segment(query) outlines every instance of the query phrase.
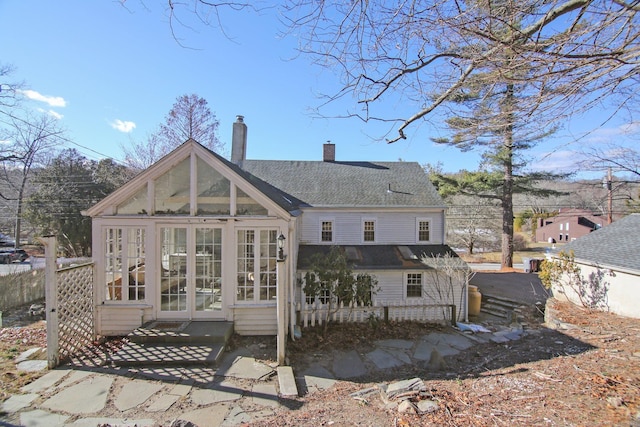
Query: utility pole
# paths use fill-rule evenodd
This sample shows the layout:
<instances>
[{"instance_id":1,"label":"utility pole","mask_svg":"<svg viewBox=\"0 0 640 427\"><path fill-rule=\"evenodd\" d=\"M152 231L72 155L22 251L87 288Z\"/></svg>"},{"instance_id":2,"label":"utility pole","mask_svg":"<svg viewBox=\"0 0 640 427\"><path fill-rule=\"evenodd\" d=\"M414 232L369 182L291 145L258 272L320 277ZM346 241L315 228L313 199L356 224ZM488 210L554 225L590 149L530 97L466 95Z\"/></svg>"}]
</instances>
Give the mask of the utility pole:
<instances>
[{"instance_id":1,"label":"utility pole","mask_svg":"<svg viewBox=\"0 0 640 427\"><path fill-rule=\"evenodd\" d=\"M608 224L612 224L612 211L613 207L612 186L612 170L610 166L608 169L607 175L603 183L607 190L608 204L608 217L607 215Z\"/></svg>"}]
</instances>

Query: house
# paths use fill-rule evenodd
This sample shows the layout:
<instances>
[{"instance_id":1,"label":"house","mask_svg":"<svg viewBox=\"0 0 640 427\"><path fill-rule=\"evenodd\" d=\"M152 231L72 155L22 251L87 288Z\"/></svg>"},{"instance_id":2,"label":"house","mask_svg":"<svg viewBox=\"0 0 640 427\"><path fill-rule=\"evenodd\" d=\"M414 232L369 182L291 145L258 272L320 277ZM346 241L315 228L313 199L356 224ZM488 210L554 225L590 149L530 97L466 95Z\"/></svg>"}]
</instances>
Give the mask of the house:
<instances>
[{"instance_id":1,"label":"house","mask_svg":"<svg viewBox=\"0 0 640 427\"><path fill-rule=\"evenodd\" d=\"M234 322L235 333L250 335L277 335L281 340L296 324L295 304L306 300L299 283L309 256L335 245L342 247L353 263L355 271L367 271L376 275L380 289L376 298L410 301L425 297L434 268L420 261L420 257L457 256L444 242L444 204L420 165L412 162L336 162L334 144L324 144L322 161L246 160L247 126L239 115L233 126L231 162L208 150L194 140L187 141L126 184L90 208L85 214L92 218L93 251L95 264L95 296L98 335L123 335L151 320L224 320ZM466 316L466 291L463 284L454 290L460 317Z\"/></svg>"},{"instance_id":2,"label":"house","mask_svg":"<svg viewBox=\"0 0 640 427\"><path fill-rule=\"evenodd\" d=\"M638 235L640 228L640 214L631 214L613 223L575 240L564 246L562 250L565 254L573 253L574 261L580 270L580 275L583 284L581 289L561 284L566 282L566 274L563 281L554 285L553 293L556 298L567 299L579 304L581 299L596 303L592 304L617 314L631 317L640 318L640 242ZM551 258L558 258L558 253Z\"/></svg>"},{"instance_id":3,"label":"house","mask_svg":"<svg viewBox=\"0 0 640 427\"><path fill-rule=\"evenodd\" d=\"M570 209L561 208L555 216L547 218L539 218L536 231L536 242L561 243L566 243L588 234L603 226L603 218L586 210L570 208Z\"/></svg>"}]
</instances>

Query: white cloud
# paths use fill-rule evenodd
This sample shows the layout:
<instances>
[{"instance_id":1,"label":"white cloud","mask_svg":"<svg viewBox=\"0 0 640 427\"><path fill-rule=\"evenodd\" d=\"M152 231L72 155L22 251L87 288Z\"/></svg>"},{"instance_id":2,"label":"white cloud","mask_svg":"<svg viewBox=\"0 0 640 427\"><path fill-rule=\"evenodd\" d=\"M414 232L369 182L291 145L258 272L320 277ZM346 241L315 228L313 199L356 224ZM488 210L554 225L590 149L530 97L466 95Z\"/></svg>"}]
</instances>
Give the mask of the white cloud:
<instances>
[{"instance_id":1,"label":"white cloud","mask_svg":"<svg viewBox=\"0 0 640 427\"><path fill-rule=\"evenodd\" d=\"M39 92L31 90L23 90L19 91L28 98L33 100L47 103L50 107L66 107L66 101L61 97L48 96L40 94Z\"/></svg>"},{"instance_id":2,"label":"white cloud","mask_svg":"<svg viewBox=\"0 0 640 427\"><path fill-rule=\"evenodd\" d=\"M565 150L558 150L549 152L539 153L536 160L531 162L529 165L529 169L533 171L548 171L564 173L576 172L579 163L582 159L579 154L573 151Z\"/></svg>"},{"instance_id":3,"label":"white cloud","mask_svg":"<svg viewBox=\"0 0 640 427\"><path fill-rule=\"evenodd\" d=\"M60 120L65 116L53 110L47 110L39 108L38 111L45 114L49 115L55 118L56 119Z\"/></svg>"},{"instance_id":4,"label":"white cloud","mask_svg":"<svg viewBox=\"0 0 640 427\"><path fill-rule=\"evenodd\" d=\"M124 121L117 119L110 124L112 128L124 133L129 133L133 131L136 127L135 123L131 121Z\"/></svg>"}]
</instances>

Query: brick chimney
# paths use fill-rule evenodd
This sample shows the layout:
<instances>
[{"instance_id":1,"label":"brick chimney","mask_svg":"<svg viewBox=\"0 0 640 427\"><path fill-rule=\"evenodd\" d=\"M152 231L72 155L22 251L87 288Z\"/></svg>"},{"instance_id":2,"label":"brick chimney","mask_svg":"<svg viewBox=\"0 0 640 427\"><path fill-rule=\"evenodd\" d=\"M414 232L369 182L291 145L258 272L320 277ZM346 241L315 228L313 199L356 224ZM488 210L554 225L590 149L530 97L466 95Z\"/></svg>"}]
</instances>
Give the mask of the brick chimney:
<instances>
[{"instance_id":1,"label":"brick chimney","mask_svg":"<svg viewBox=\"0 0 640 427\"><path fill-rule=\"evenodd\" d=\"M238 114L236 122L233 123L232 142L231 162L241 166L246 157L247 135L247 127L244 121L244 117Z\"/></svg>"},{"instance_id":2,"label":"brick chimney","mask_svg":"<svg viewBox=\"0 0 640 427\"><path fill-rule=\"evenodd\" d=\"M328 142L323 145L323 161L328 162L335 162L335 144Z\"/></svg>"}]
</instances>

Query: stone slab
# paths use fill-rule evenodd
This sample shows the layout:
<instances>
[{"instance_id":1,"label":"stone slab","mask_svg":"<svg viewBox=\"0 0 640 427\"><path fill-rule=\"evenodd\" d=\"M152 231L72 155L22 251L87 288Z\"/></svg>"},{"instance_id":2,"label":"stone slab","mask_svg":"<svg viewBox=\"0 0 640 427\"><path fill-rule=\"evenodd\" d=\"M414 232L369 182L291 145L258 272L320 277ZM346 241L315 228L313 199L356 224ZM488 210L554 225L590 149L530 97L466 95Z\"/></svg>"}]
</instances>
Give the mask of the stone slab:
<instances>
[{"instance_id":1,"label":"stone slab","mask_svg":"<svg viewBox=\"0 0 640 427\"><path fill-rule=\"evenodd\" d=\"M296 386L295 378L293 373L293 369L289 366L278 366L277 369L278 378L280 393L281 396L289 397L298 395L297 384Z\"/></svg>"},{"instance_id":2,"label":"stone slab","mask_svg":"<svg viewBox=\"0 0 640 427\"><path fill-rule=\"evenodd\" d=\"M255 380L267 378L275 372L272 368L260 362L256 361L256 359L251 357L245 357L241 356L236 358L227 371L223 373L224 376L242 379L250 379Z\"/></svg>"},{"instance_id":3,"label":"stone slab","mask_svg":"<svg viewBox=\"0 0 640 427\"><path fill-rule=\"evenodd\" d=\"M193 403L199 405L208 405L216 403L236 401L241 398L248 390L244 390L238 387L234 384L228 381L222 381L221 383L213 385L208 388L194 388L191 393L190 398Z\"/></svg>"},{"instance_id":4,"label":"stone slab","mask_svg":"<svg viewBox=\"0 0 640 427\"><path fill-rule=\"evenodd\" d=\"M376 346L407 350L412 348L414 346L414 342L409 340L393 339L386 340L375 341Z\"/></svg>"},{"instance_id":5,"label":"stone slab","mask_svg":"<svg viewBox=\"0 0 640 427\"><path fill-rule=\"evenodd\" d=\"M125 426L148 427L152 427L156 425L156 422L152 419L133 419L111 418L90 417L77 420L73 423L67 424L67 426L82 427L91 427L107 425L110 426Z\"/></svg>"},{"instance_id":6,"label":"stone slab","mask_svg":"<svg viewBox=\"0 0 640 427\"><path fill-rule=\"evenodd\" d=\"M14 413L19 411L31 405L32 402L40 396L36 393L29 393L31 394L13 395L3 402L1 406L3 412Z\"/></svg>"},{"instance_id":7,"label":"stone slab","mask_svg":"<svg viewBox=\"0 0 640 427\"><path fill-rule=\"evenodd\" d=\"M354 378L365 375L368 372L362 360L356 351L355 350L344 353L340 352L335 352L332 369L336 377L342 379Z\"/></svg>"},{"instance_id":8,"label":"stone slab","mask_svg":"<svg viewBox=\"0 0 640 427\"><path fill-rule=\"evenodd\" d=\"M159 396L159 398L144 408L148 412L162 412L166 411L182 397L178 395L172 394L167 394Z\"/></svg>"},{"instance_id":9,"label":"stone slab","mask_svg":"<svg viewBox=\"0 0 640 427\"><path fill-rule=\"evenodd\" d=\"M27 360L22 362L21 362L16 365L18 370L23 371L32 372L36 372L46 370L48 367L48 360Z\"/></svg>"},{"instance_id":10,"label":"stone slab","mask_svg":"<svg viewBox=\"0 0 640 427\"><path fill-rule=\"evenodd\" d=\"M15 359L15 363L19 363L28 360L33 355L44 350L40 347L36 347L27 350L23 352ZM45 356L46 358L46 353Z\"/></svg>"},{"instance_id":11,"label":"stone slab","mask_svg":"<svg viewBox=\"0 0 640 427\"><path fill-rule=\"evenodd\" d=\"M65 415L54 414L43 410L33 410L35 411L24 412L20 413L20 425L27 427L62 427L70 417Z\"/></svg>"},{"instance_id":12,"label":"stone slab","mask_svg":"<svg viewBox=\"0 0 640 427\"><path fill-rule=\"evenodd\" d=\"M384 349L376 348L376 349L366 354L366 357L375 364L376 368L381 370L386 369L402 366L404 362L400 360L392 354Z\"/></svg>"},{"instance_id":13,"label":"stone slab","mask_svg":"<svg viewBox=\"0 0 640 427\"><path fill-rule=\"evenodd\" d=\"M123 388L120 390L115 399L114 404L118 410L125 411L136 407L142 404L164 387L160 384L142 380L134 380L124 384Z\"/></svg>"},{"instance_id":14,"label":"stone slab","mask_svg":"<svg viewBox=\"0 0 640 427\"><path fill-rule=\"evenodd\" d=\"M32 392L39 392L48 389L57 383L70 373L71 371L67 369L57 369L49 372L32 382L22 387L22 391L29 393Z\"/></svg>"},{"instance_id":15,"label":"stone slab","mask_svg":"<svg viewBox=\"0 0 640 427\"><path fill-rule=\"evenodd\" d=\"M54 388L58 389L65 388L72 384L80 381L93 374L89 371L72 371L70 375L61 383Z\"/></svg>"},{"instance_id":16,"label":"stone slab","mask_svg":"<svg viewBox=\"0 0 640 427\"><path fill-rule=\"evenodd\" d=\"M85 414L96 413L104 408L111 386L113 382L113 378L101 375L97 375L80 383L64 389L42 403L43 408L56 410L78 415Z\"/></svg>"},{"instance_id":17,"label":"stone slab","mask_svg":"<svg viewBox=\"0 0 640 427\"><path fill-rule=\"evenodd\" d=\"M327 389L333 386L336 381L332 373L325 368L317 365L314 365L308 369L304 372L303 379L308 392Z\"/></svg>"},{"instance_id":18,"label":"stone slab","mask_svg":"<svg viewBox=\"0 0 640 427\"><path fill-rule=\"evenodd\" d=\"M276 388L274 384L262 383L257 383L252 387L251 394L251 399L254 404L261 406L274 408L279 406L278 394Z\"/></svg>"},{"instance_id":19,"label":"stone slab","mask_svg":"<svg viewBox=\"0 0 640 427\"><path fill-rule=\"evenodd\" d=\"M226 405L213 405L206 408L198 409L184 413L178 417L178 419L192 422L195 426L209 427L219 427L224 421L229 409Z\"/></svg>"},{"instance_id":20,"label":"stone slab","mask_svg":"<svg viewBox=\"0 0 640 427\"><path fill-rule=\"evenodd\" d=\"M192 384L184 384L180 383L182 384L177 384L172 387L168 392L168 394L175 395L180 397L187 396L192 389L193 388Z\"/></svg>"}]
</instances>

